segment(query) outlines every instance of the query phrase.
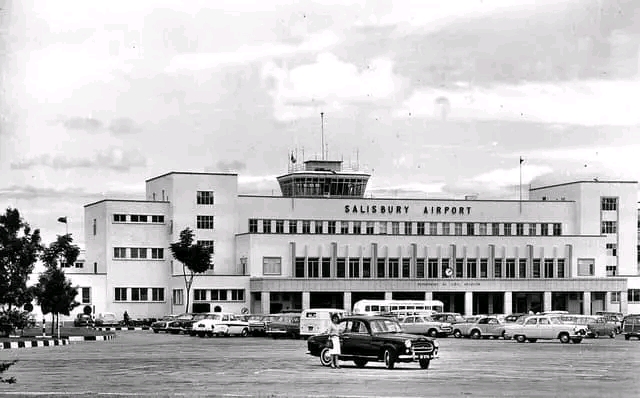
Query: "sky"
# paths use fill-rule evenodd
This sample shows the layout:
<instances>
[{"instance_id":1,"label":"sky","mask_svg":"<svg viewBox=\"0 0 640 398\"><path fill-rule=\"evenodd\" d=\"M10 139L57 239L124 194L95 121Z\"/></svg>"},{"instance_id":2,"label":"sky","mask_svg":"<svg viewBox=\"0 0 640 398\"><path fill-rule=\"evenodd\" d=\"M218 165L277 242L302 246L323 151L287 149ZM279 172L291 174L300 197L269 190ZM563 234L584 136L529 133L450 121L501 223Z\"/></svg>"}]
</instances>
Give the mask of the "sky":
<instances>
[{"instance_id":1,"label":"sky","mask_svg":"<svg viewBox=\"0 0 640 398\"><path fill-rule=\"evenodd\" d=\"M80 245L84 242L83 205L105 198L144 199L144 180L171 171L238 172L240 192L247 194L280 194L275 177L286 172L291 151L308 160L322 155L320 112L324 112L324 148L330 157L372 173L366 195L379 197L460 198L471 194L484 198L518 198L520 175L526 187L597 178L637 181L640 168L640 116L635 99L640 91L640 13L632 1L600 0L313 1L223 1L113 0L108 2L23 0L0 0L0 208L17 207L33 228L40 228L47 243L66 230L56 218L67 215L69 231Z\"/></svg>"}]
</instances>

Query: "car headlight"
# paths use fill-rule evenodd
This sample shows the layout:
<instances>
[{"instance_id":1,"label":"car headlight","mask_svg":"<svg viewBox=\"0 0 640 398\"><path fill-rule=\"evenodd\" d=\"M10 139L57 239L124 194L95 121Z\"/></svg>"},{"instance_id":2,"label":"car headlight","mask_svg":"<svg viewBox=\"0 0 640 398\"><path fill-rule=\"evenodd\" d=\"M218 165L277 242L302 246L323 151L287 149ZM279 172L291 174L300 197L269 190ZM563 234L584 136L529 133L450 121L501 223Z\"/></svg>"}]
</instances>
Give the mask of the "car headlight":
<instances>
[{"instance_id":1,"label":"car headlight","mask_svg":"<svg viewBox=\"0 0 640 398\"><path fill-rule=\"evenodd\" d=\"M433 340L433 344L435 348L438 348L439 346L439 342L437 340Z\"/></svg>"},{"instance_id":2,"label":"car headlight","mask_svg":"<svg viewBox=\"0 0 640 398\"><path fill-rule=\"evenodd\" d=\"M405 345L407 348L411 348L412 345L411 340L407 340L405 341Z\"/></svg>"}]
</instances>

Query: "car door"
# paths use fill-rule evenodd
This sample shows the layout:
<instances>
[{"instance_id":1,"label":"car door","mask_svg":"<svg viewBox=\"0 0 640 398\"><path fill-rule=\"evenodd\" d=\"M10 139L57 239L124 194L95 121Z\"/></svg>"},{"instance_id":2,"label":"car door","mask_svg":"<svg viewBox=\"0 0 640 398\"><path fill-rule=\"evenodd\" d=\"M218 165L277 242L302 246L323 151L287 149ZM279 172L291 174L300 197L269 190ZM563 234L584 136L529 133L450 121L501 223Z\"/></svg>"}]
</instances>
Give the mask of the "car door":
<instances>
[{"instance_id":1,"label":"car door","mask_svg":"<svg viewBox=\"0 0 640 398\"><path fill-rule=\"evenodd\" d=\"M538 335L536 338L550 339L556 337L556 333L554 333L554 328L550 321L547 317L540 317L538 320Z\"/></svg>"},{"instance_id":2,"label":"car door","mask_svg":"<svg viewBox=\"0 0 640 398\"><path fill-rule=\"evenodd\" d=\"M360 320L355 320L352 325L350 333L345 334L345 338L350 339L350 349L351 355L366 356L371 356L372 352L371 335L367 327L366 323Z\"/></svg>"},{"instance_id":3,"label":"car door","mask_svg":"<svg viewBox=\"0 0 640 398\"><path fill-rule=\"evenodd\" d=\"M537 336L539 335L538 330L538 318L534 317L532 317L527 319L524 323L522 327L522 333L528 338L538 338Z\"/></svg>"},{"instance_id":4,"label":"car door","mask_svg":"<svg viewBox=\"0 0 640 398\"><path fill-rule=\"evenodd\" d=\"M497 318L486 318L486 322L483 326L483 334L487 336L496 336L500 334L498 330L500 326L499 322Z\"/></svg>"},{"instance_id":5,"label":"car door","mask_svg":"<svg viewBox=\"0 0 640 398\"><path fill-rule=\"evenodd\" d=\"M353 347L352 349L353 342L351 334L352 334L353 320L343 320L338 323L338 328L340 332L340 347L342 355L350 355L353 351Z\"/></svg>"},{"instance_id":6,"label":"car door","mask_svg":"<svg viewBox=\"0 0 640 398\"><path fill-rule=\"evenodd\" d=\"M407 333L415 334L416 333L415 328L415 317L409 316L403 319L401 323L400 323L403 330Z\"/></svg>"}]
</instances>

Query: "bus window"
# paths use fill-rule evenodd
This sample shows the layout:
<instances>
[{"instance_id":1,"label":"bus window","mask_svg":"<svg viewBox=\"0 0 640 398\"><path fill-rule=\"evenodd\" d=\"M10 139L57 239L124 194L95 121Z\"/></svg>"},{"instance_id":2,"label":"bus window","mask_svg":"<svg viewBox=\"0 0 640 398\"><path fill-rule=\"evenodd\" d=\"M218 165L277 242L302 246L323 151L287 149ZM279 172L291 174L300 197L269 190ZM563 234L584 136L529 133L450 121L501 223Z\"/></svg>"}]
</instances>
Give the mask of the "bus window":
<instances>
[{"instance_id":1,"label":"bus window","mask_svg":"<svg viewBox=\"0 0 640 398\"><path fill-rule=\"evenodd\" d=\"M365 305L365 311L367 312L371 311L371 306L367 305L366 307Z\"/></svg>"},{"instance_id":2,"label":"bus window","mask_svg":"<svg viewBox=\"0 0 640 398\"><path fill-rule=\"evenodd\" d=\"M379 306L376 305L372 305L370 310L368 308L367 311L372 311L376 312L379 311ZM366 307L369 308L369 306Z\"/></svg>"},{"instance_id":3,"label":"bus window","mask_svg":"<svg viewBox=\"0 0 640 398\"><path fill-rule=\"evenodd\" d=\"M425 306L416 306L415 309L418 310L424 310L425 308Z\"/></svg>"},{"instance_id":4,"label":"bus window","mask_svg":"<svg viewBox=\"0 0 640 398\"><path fill-rule=\"evenodd\" d=\"M392 311L396 311L398 310L398 306L391 306L390 309Z\"/></svg>"}]
</instances>

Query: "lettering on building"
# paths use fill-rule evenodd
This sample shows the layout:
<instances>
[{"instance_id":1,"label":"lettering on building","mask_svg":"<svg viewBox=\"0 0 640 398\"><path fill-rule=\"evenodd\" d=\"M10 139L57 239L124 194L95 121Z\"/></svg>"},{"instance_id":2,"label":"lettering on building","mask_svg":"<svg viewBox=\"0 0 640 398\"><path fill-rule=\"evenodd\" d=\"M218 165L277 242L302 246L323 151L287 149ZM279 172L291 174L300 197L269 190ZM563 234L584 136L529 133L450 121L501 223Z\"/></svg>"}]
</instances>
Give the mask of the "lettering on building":
<instances>
[{"instance_id":1,"label":"lettering on building","mask_svg":"<svg viewBox=\"0 0 640 398\"><path fill-rule=\"evenodd\" d=\"M345 205L344 208L345 213L350 214L409 214L410 207L406 205ZM424 206L422 213L425 215L457 215L461 216L466 215L470 215L471 211L471 206Z\"/></svg>"}]
</instances>

